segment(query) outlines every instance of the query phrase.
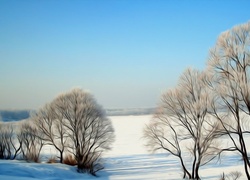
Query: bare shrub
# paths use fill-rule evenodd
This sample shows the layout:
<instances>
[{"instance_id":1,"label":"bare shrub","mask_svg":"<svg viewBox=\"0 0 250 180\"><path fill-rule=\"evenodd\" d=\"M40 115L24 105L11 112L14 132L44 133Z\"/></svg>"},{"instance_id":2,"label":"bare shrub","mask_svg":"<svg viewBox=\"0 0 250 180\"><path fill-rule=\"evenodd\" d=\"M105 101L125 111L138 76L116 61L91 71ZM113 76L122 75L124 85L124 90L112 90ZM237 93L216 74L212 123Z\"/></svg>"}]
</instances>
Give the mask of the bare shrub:
<instances>
[{"instance_id":1,"label":"bare shrub","mask_svg":"<svg viewBox=\"0 0 250 180\"><path fill-rule=\"evenodd\" d=\"M54 156L52 157L50 157L47 162L47 163L52 164L59 162L58 161L56 157Z\"/></svg>"},{"instance_id":2,"label":"bare shrub","mask_svg":"<svg viewBox=\"0 0 250 180\"><path fill-rule=\"evenodd\" d=\"M76 162L75 156L72 155L72 154L69 154L65 155L65 156L63 160L63 163L69 165L73 166L77 165L77 160Z\"/></svg>"},{"instance_id":3,"label":"bare shrub","mask_svg":"<svg viewBox=\"0 0 250 180\"><path fill-rule=\"evenodd\" d=\"M238 171L234 171L232 172L227 175L224 174L224 172L221 176L220 180L235 180L239 179L242 175L242 173Z\"/></svg>"}]
</instances>

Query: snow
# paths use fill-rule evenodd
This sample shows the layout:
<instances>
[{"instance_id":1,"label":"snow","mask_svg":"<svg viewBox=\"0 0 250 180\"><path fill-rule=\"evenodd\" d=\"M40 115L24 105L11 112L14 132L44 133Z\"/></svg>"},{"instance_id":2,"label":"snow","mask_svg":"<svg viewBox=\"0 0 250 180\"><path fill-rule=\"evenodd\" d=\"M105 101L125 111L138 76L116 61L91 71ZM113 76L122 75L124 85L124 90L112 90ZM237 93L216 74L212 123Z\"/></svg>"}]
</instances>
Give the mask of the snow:
<instances>
[{"instance_id":1,"label":"snow","mask_svg":"<svg viewBox=\"0 0 250 180\"><path fill-rule=\"evenodd\" d=\"M144 146L144 142L142 138L142 134L144 126L151 119L151 115L142 115L140 116L110 116L111 119L116 132L116 140L111 151L106 153L102 159L105 169L97 173L98 177L94 177L90 175L77 173L76 167L66 165L57 163L56 164L38 163L28 163L24 161L14 160L0 160L0 179L25 180L43 179L50 180L64 179L65 180L95 179L104 180L110 179L125 180L145 180L149 179L170 180L178 180L182 179L182 172L180 168L178 159L177 159L164 153L149 154ZM215 161L201 168L200 173L202 179L214 180L218 180L223 173L228 174L233 171L238 171L242 172L241 180L246 179L244 173L243 164L240 158L237 154L232 153L223 156L220 162ZM43 150L43 156L53 151L50 147Z\"/></svg>"}]
</instances>

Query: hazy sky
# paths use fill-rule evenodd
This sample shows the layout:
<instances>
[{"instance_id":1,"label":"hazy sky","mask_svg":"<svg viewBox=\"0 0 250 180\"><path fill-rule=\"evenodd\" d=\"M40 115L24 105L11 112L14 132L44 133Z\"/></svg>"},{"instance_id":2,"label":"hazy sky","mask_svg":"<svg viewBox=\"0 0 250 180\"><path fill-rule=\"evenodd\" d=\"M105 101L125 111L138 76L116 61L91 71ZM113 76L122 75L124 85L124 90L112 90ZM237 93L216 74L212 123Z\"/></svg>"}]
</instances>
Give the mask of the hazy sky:
<instances>
[{"instance_id":1,"label":"hazy sky","mask_svg":"<svg viewBox=\"0 0 250 180\"><path fill-rule=\"evenodd\" d=\"M169 88L174 86L180 74L188 67L203 69L205 65L209 50L214 44L219 34L235 25L250 21L250 0L204 0L200 1L196 0L113 0L66 0L16 0L0 0L0 109L36 109L51 101L58 93L67 91L75 87L80 87L90 91L96 98L98 102L106 108L155 107L162 92Z\"/></svg>"}]
</instances>

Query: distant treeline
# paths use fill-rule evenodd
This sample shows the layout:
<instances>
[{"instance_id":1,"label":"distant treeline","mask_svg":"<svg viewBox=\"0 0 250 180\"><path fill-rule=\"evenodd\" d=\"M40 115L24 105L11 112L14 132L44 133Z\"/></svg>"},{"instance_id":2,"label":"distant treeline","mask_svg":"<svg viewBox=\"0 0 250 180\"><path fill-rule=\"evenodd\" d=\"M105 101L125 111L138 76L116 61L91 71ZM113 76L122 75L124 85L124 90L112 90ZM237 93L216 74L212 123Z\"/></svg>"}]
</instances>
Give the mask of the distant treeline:
<instances>
[{"instance_id":1,"label":"distant treeline","mask_svg":"<svg viewBox=\"0 0 250 180\"><path fill-rule=\"evenodd\" d=\"M117 116L134 115L142 115L153 114L155 109L156 108L131 108L129 109L106 109L107 116ZM4 121L5 122L14 121L18 121L20 120L29 118L32 111L33 110L0 110L0 120Z\"/></svg>"},{"instance_id":2,"label":"distant treeline","mask_svg":"<svg viewBox=\"0 0 250 180\"><path fill-rule=\"evenodd\" d=\"M14 121L18 121L24 119L26 119L30 117L30 114L31 110L0 110L0 120L1 120L5 122Z\"/></svg>"},{"instance_id":3,"label":"distant treeline","mask_svg":"<svg viewBox=\"0 0 250 180\"><path fill-rule=\"evenodd\" d=\"M107 116L118 116L133 115L142 115L153 114L155 112L155 108L130 108L128 109L106 109Z\"/></svg>"}]
</instances>

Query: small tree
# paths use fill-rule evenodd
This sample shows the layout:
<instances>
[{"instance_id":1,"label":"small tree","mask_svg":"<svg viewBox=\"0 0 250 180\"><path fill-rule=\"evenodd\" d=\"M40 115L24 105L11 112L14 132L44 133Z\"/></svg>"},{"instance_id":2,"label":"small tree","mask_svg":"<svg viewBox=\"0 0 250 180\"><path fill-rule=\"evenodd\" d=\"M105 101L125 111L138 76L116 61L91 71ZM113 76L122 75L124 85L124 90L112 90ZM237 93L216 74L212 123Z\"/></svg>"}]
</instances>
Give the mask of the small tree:
<instances>
[{"instance_id":1,"label":"small tree","mask_svg":"<svg viewBox=\"0 0 250 180\"><path fill-rule=\"evenodd\" d=\"M216 155L215 149L216 139L219 136L218 131L219 125L208 116L208 109L210 102L209 93L203 82L203 78L204 74L192 69L187 69L180 78L180 80L177 88L168 91L162 95L161 103L156 114L144 131L144 137L147 141L147 146L153 151L162 149L179 158L183 171L183 178L196 179L200 179L199 172L199 168L213 159ZM188 170L183 155L183 150L189 150L191 154L192 160L191 171Z\"/></svg>"},{"instance_id":2,"label":"small tree","mask_svg":"<svg viewBox=\"0 0 250 180\"><path fill-rule=\"evenodd\" d=\"M21 145L21 151L24 159L28 161L37 162L39 162L39 158L41 150L44 144L40 134L37 133L39 132L36 128L29 124L29 122L26 122L21 125L19 134L17 135L18 137L18 139Z\"/></svg>"},{"instance_id":3,"label":"small tree","mask_svg":"<svg viewBox=\"0 0 250 180\"><path fill-rule=\"evenodd\" d=\"M19 153L21 148L20 143L17 142L17 139L16 134L12 125L10 124L0 123L0 159L15 159L16 157Z\"/></svg>"}]
</instances>

